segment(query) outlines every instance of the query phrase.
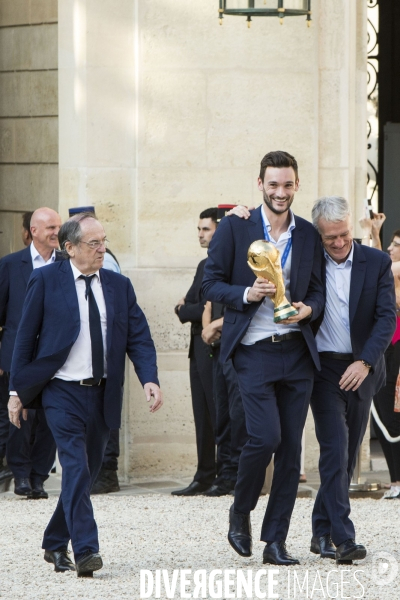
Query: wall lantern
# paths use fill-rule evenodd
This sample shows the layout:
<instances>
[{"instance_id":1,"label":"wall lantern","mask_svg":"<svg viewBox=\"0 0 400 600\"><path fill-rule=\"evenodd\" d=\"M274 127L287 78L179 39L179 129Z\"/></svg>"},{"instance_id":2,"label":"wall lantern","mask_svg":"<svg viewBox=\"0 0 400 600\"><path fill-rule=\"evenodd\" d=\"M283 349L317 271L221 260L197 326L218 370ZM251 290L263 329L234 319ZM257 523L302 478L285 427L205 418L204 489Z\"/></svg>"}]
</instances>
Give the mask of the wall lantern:
<instances>
[{"instance_id":1,"label":"wall lantern","mask_svg":"<svg viewBox=\"0 0 400 600\"><path fill-rule=\"evenodd\" d=\"M278 17L282 25L285 17L305 15L308 27L311 23L311 0L219 0L219 16L220 24L222 25L224 15L246 16L248 27L251 25L252 17Z\"/></svg>"}]
</instances>

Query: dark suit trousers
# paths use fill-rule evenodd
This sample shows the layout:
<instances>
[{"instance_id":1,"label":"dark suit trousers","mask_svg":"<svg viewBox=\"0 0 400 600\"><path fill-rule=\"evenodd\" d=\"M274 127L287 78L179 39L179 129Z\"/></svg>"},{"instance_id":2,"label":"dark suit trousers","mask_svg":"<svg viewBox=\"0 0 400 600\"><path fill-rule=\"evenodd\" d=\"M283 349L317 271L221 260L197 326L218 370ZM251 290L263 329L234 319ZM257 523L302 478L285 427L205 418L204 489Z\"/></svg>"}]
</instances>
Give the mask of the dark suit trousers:
<instances>
[{"instance_id":1,"label":"dark suit trousers","mask_svg":"<svg viewBox=\"0 0 400 600\"><path fill-rule=\"evenodd\" d=\"M236 482L241 452L248 438L246 427L244 411L236 373L231 360L222 365L219 359L219 348L214 348L213 352L214 374L214 393L216 412L216 433L217 455L218 481L223 479Z\"/></svg>"},{"instance_id":2,"label":"dark suit trousers","mask_svg":"<svg viewBox=\"0 0 400 600\"><path fill-rule=\"evenodd\" d=\"M37 479L43 482L47 479L55 460L56 445L52 434L49 427L43 410L28 409L28 420L20 419L21 425L20 429L12 425L9 428L6 454L7 458L7 462L14 476L18 478L29 478L33 480ZM9 373L5 373L1 378L3 386L8 390L9 378Z\"/></svg>"},{"instance_id":3,"label":"dark suit trousers","mask_svg":"<svg viewBox=\"0 0 400 600\"><path fill-rule=\"evenodd\" d=\"M319 469L321 480L321 485L315 501L312 517L313 535L320 537L329 533L336 546L348 539L355 539L355 528L349 517L350 512L349 487L354 469L358 452L367 426L371 401L360 400L357 392L340 390L339 385L340 378L351 362L321 358L321 372L316 372L311 404L315 422L316 434L320 447Z\"/></svg>"},{"instance_id":4,"label":"dark suit trousers","mask_svg":"<svg viewBox=\"0 0 400 600\"><path fill-rule=\"evenodd\" d=\"M0 459L4 459L6 455L6 447L9 434L10 427L10 423L8 415L8 408L7 408L9 397L8 381L8 377L6 373L2 376L0 376Z\"/></svg>"},{"instance_id":5,"label":"dark suit trousers","mask_svg":"<svg viewBox=\"0 0 400 600\"><path fill-rule=\"evenodd\" d=\"M286 540L298 487L300 468L301 440L313 384L313 363L305 341L295 339L276 343L260 342L250 346L239 345L233 359L239 382L249 438L243 449L240 459L238 477L235 489L234 511L238 513L248 514L255 508L265 479L266 469L274 453L274 473L271 491L261 531L261 540L268 542Z\"/></svg>"},{"instance_id":6,"label":"dark suit trousers","mask_svg":"<svg viewBox=\"0 0 400 600\"><path fill-rule=\"evenodd\" d=\"M110 431L105 422L103 408L104 388L96 386L91 387L83 386L76 382L68 382L58 379L54 379L44 388L42 400L48 422L56 441L59 459L62 469L62 486L61 493L57 506L44 534L42 548L53 551L67 547L70 538L76 561L87 551L98 552L99 548L97 527L90 498L90 490L99 472Z\"/></svg>"},{"instance_id":7,"label":"dark suit trousers","mask_svg":"<svg viewBox=\"0 0 400 600\"><path fill-rule=\"evenodd\" d=\"M193 355L190 359L190 380L196 437L198 464L194 480L206 484L212 484L216 475L215 446L215 407L213 395L213 363L210 353L209 347L203 342L200 333L193 335Z\"/></svg>"}]
</instances>

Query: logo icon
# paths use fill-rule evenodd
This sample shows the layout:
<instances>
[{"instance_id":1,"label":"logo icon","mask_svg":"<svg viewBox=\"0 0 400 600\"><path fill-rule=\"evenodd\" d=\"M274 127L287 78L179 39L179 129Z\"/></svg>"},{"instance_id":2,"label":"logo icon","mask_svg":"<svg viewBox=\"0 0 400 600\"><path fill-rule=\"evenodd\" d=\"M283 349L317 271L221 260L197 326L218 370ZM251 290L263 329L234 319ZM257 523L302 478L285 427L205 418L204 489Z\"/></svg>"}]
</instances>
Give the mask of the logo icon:
<instances>
[{"instance_id":1,"label":"logo icon","mask_svg":"<svg viewBox=\"0 0 400 600\"><path fill-rule=\"evenodd\" d=\"M390 585L396 578L398 574L399 568L397 561L392 555L386 552L378 552L372 556L372 575L374 583L379 586L383 586Z\"/></svg>"}]
</instances>

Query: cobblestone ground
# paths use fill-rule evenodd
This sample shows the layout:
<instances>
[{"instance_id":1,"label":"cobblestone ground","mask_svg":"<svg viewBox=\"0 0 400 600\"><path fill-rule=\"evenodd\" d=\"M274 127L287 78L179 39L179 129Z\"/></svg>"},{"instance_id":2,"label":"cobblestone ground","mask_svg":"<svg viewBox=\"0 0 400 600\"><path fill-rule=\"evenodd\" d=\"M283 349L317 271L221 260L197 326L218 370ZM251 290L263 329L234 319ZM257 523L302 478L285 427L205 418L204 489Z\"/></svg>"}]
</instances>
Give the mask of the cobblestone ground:
<instances>
[{"instance_id":1,"label":"cobblestone ground","mask_svg":"<svg viewBox=\"0 0 400 600\"><path fill-rule=\"evenodd\" d=\"M150 575L146 575L142 596L150 598L183 598L188 597L221 598L314 598L365 598L373 600L397 600L400 596L400 576L397 572L400 561L399 535L400 501L363 499L352 501L352 516L356 524L358 540L368 547L367 559L356 564L338 568L332 560L323 560L309 552L312 499L297 499L287 543L288 549L302 562L298 568L276 568L277 572L272 574L272 565L262 565L263 544L255 540L252 558L242 559L231 549L226 539L228 512L232 497L209 499L201 497L183 498L155 494L143 496L94 497L93 501L100 537L100 549L104 562L104 568L94 574L94 579L78 579L74 573L58 574L43 559L40 537L57 501L55 495L45 502L6 497L0 498L1 537L0 576L0 597L8 599L67 600L76 598L106 600L111 598L136 600L141 597L140 584L140 570L148 570L156 582L156 570L167 570L161 574L160 589L149 590ZM267 499L263 497L252 516L253 538L257 540ZM248 583L252 578L252 595L246 587L237 588L238 579L242 580L241 569ZM172 588L168 593L164 580L165 576ZM177 582L173 590L174 569ZM188 585L180 587L186 576ZM180 570L191 570L186 575Z\"/></svg>"}]
</instances>

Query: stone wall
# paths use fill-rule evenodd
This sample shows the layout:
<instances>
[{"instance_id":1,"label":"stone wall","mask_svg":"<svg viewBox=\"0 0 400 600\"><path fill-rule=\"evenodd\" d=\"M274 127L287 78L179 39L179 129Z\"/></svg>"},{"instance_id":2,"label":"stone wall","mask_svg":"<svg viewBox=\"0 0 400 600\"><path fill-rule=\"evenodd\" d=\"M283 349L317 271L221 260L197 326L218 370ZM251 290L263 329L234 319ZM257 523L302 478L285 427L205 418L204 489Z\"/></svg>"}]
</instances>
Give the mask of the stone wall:
<instances>
[{"instance_id":1,"label":"stone wall","mask_svg":"<svg viewBox=\"0 0 400 600\"><path fill-rule=\"evenodd\" d=\"M60 172L60 212L65 218L68 206L94 204L126 274L132 279L140 303L148 317L158 351L161 383L165 393L165 407L158 414L150 415L131 366L127 377L122 438L121 472L131 477L194 473L195 463L194 427L191 412L187 352L189 328L181 325L173 313L173 305L188 290L198 261L205 256L197 243L196 228L199 211L222 202L258 204L261 200L255 183L260 159L270 149L286 149L298 157L301 186L295 201L296 213L309 219L312 202L318 195L335 193L347 196L357 213L365 193L366 175L366 52L366 4L364 0L313 0L313 26L308 29L303 18L287 18L281 27L277 19L254 19L250 30L244 18L226 17L222 27L218 25L216 0L119 0L117 11L114 0L59 0ZM307 425L306 469L317 468L318 453L311 418Z\"/></svg>"},{"instance_id":2,"label":"stone wall","mask_svg":"<svg viewBox=\"0 0 400 600\"><path fill-rule=\"evenodd\" d=\"M19 235L21 224L21 213L45 205L57 209L58 205L58 136L57 13L57 0L1 0L0 5L0 213L2 234L0 234L0 256L23 247Z\"/></svg>"},{"instance_id":3,"label":"stone wall","mask_svg":"<svg viewBox=\"0 0 400 600\"><path fill-rule=\"evenodd\" d=\"M199 211L222 202L260 204L256 181L260 159L270 149L286 149L297 157L300 169L300 188L295 201L295 212L308 219L314 198L330 193L348 197L358 218L366 188L366 0L313 0L313 25L307 29L304 18L286 18L282 27L277 19L255 18L249 30L244 18L226 17L222 27L218 25L216 0L58 0L26 0L0 0L0 208L1 214L0 255L19 249L20 212L43 205L58 208L65 219L71 206L94 204L125 273L131 278L154 335L159 357L160 377L166 400L163 410L151 416L131 366L127 371L122 436L121 474L131 477L193 475L196 459L189 386L187 348L190 330L174 316L173 307L190 286L197 263L205 256L197 242L196 229ZM306 469L317 468L318 452L311 418L307 421Z\"/></svg>"}]
</instances>

